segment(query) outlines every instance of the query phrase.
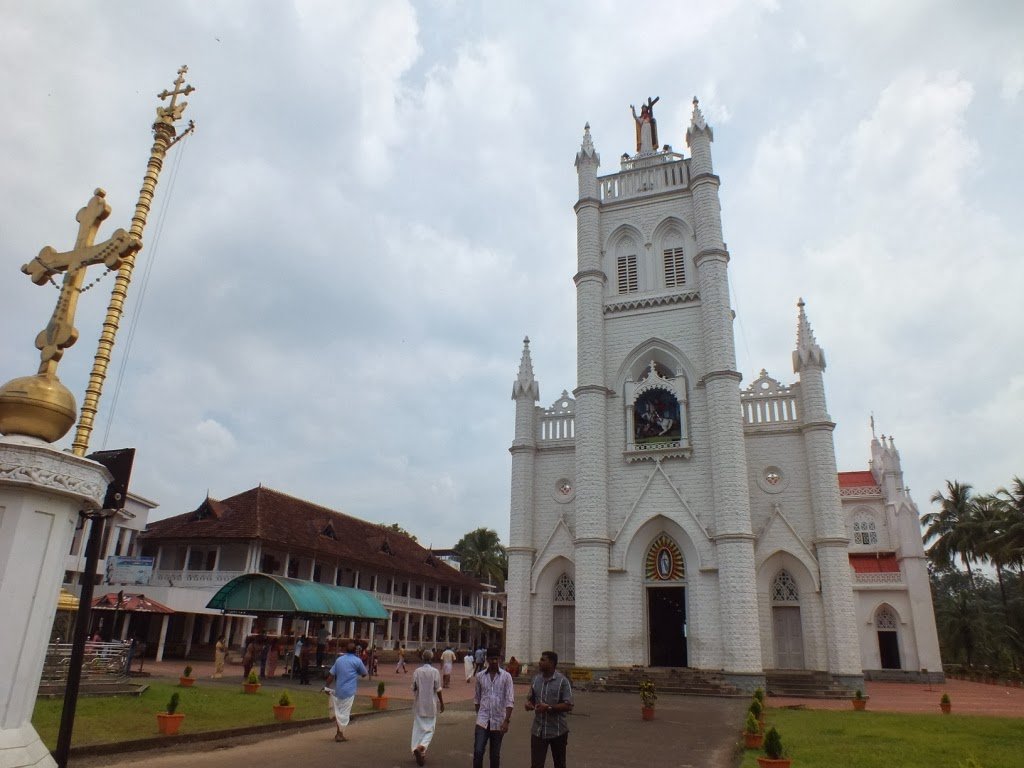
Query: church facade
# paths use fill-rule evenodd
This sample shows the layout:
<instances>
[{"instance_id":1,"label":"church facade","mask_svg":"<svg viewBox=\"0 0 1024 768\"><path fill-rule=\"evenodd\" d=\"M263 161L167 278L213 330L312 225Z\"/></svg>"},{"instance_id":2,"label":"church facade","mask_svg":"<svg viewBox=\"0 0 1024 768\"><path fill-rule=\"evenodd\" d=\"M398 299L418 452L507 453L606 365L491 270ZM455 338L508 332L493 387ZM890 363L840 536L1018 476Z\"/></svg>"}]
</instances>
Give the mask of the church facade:
<instances>
[{"instance_id":1,"label":"church facade","mask_svg":"<svg viewBox=\"0 0 1024 768\"><path fill-rule=\"evenodd\" d=\"M619 171L602 177L588 124L577 157L577 386L542 408L527 338L513 392L515 415L512 467L506 654L532 660L551 647L566 661L596 670L642 665L716 670L744 689L763 684L766 670L809 670L826 673L838 684L855 688L865 676L941 677L941 665L917 510L904 487L898 453L890 439L873 439L870 470L838 473L824 386L825 358L800 301L793 364L798 379L787 386L765 373L744 389L736 366L726 249L711 153L713 134L696 102L686 135L690 158L658 146L651 99L637 121L637 154L622 156Z\"/></svg>"}]
</instances>

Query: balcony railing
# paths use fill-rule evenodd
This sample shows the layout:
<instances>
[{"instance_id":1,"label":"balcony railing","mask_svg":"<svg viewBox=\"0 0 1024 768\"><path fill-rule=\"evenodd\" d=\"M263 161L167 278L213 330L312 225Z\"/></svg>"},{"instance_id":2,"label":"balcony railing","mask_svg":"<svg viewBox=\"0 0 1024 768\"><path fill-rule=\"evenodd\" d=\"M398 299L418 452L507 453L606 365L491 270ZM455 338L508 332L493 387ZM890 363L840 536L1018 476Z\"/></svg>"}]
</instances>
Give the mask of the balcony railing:
<instances>
[{"instance_id":1,"label":"balcony railing","mask_svg":"<svg viewBox=\"0 0 1024 768\"><path fill-rule=\"evenodd\" d=\"M854 581L858 584L902 584L903 578L901 572L880 572L858 573L854 572Z\"/></svg>"}]
</instances>

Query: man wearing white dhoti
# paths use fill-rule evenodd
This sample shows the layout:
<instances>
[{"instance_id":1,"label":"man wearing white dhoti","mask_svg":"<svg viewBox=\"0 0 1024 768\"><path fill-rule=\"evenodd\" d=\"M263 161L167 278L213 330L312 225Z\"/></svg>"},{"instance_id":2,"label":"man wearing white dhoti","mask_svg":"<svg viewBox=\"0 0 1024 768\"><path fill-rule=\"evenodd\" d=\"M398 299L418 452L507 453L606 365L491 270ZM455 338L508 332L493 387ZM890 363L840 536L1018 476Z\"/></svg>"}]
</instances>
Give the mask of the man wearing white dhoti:
<instances>
[{"instance_id":1,"label":"man wearing white dhoti","mask_svg":"<svg viewBox=\"0 0 1024 768\"><path fill-rule=\"evenodd\" d=\"M446 647L445 651L441 654L442 668L441 672L442 676L442 682L443 688L450 688L451 677L453 670L453 664L457 658L456 654L451 647Z\"/></svg>"},{"instance_id":2,"label":"man wearing white dhoti","mask_svg":"<svg viewBox=\"0 0 1024 768\"><path fill-rule=\"evenodd\" d=\"M441 677L437 669L432 666L433 652L425 649L422 653L423 665L416 669L413 674L412 688L414 693L413 712L414 716L411 743L412 752L417 764L421 766L425 764L426 753L433 736L438 712L444 712Z\"/></svg>"},{"instance_id":3,"label":"man wearing white dhoti","mask_svg":"<svg viewBox=\"0 0 1024 768\"><path fill-rule=\"evenodd\" d=\"M357 687L358 677L365 677L367 673L366 667L355 652L355 644L350 642L347 646L346 653L338 657L331 669L326 680L325 691L331 694L332 707L336 723L336 730L335 741L342 742L348 740L343 731L348 725Z\"/></svg>"},{"instance_id":4,"label":"man wearing white dhoti","mask_svg":"<svg viewBox=\"0 0 1024 768\"><path fill-rule=\"evenodd\" d=\"M466 655L464 657L464 669L466 681L467 683L471 683L474 678L474 655L472 649L467 649Z\"/></svg>"}]
</instances>

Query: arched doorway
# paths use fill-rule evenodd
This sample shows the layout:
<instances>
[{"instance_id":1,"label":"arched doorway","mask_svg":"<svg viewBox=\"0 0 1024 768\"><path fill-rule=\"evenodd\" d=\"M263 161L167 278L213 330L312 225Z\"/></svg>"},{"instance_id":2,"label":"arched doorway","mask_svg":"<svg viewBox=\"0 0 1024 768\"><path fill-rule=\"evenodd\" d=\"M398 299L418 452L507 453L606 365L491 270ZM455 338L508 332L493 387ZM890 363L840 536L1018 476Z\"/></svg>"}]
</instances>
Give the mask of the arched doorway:
<instances>
[{"instance_id":1,"label":"arched doorway","mask_svg":"<svg viewBox=\"0 0 1024 768\"><path fill-rule=\"evenodd\" d=\"M558 655L558 661L573 662L575 645L575 588L574 581L567 573L563 572L555 583L553 595L552 648Z\"/></svg>"},{"instance_id":2,"label":"arched doorway","mask_svg":"<svg viewBox=\"0 0 1024 768\"><path fill-rule=\"evenodd\" d=\"M891 607L883 604L876 611L874 621L877 632L881 669L901 669L898 636L898 622L895 614Z\"/></svg>"},{"instance_id":3,"label":"arched doorway","mask_svg":"<svg viewBox=\"0 0 1024 768\"><path fill-rule=\"evenodd\" d=\"M773 633L776 669L804 669L804 661L801 616L797 584L789 572L783 569L776 575L771 589Z\"/></svg>"},{"instance_id":4,"label":"arched doorway","mask_svg":"<svg viewBox=\"0 0 1024 768\"><path fill-rule=\"evenodd\" d=\"M645 577L647 600L649 639L649 665L656 666L685 667L687 663L686 595L685 590L685 563L681 552L675 541L665 534L661 534L652 542L645 559Z\"/></svg>"}]
</instances>

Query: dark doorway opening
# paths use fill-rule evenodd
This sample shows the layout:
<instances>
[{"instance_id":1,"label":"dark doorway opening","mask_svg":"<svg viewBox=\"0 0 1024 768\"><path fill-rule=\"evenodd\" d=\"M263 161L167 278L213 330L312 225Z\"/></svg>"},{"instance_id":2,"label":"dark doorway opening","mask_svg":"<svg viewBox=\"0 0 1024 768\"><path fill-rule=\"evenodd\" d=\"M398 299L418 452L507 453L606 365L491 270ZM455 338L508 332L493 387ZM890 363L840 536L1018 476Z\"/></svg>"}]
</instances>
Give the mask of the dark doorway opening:
<instances>
[{"instance_id":1,"label":"dark doorway opening","mask_svg":"<svg viewBox=\"0 0 1024 768\"><path fill-rule=\"evenodd\" d=\"M685 587L661 587L647 589L650 644L650 666L687 667L687 649L685 631L686 616L685 609Z\"/></svg>"},{"instance_id":2,"label":"dark doorway opening","mask_svg":"<svg viewBox=\"0 0 1024 768\"><path fill-rule=\"evenodd\" d=\"M901 669L900 658L898 644L898 633L893 631L878 631L878 637L881 665L882 669Z\"/></svg>"}]
</instances>

